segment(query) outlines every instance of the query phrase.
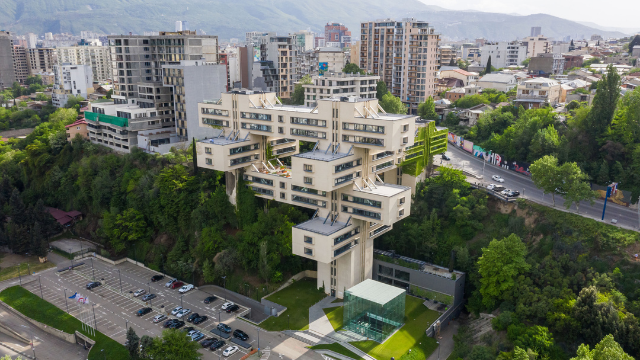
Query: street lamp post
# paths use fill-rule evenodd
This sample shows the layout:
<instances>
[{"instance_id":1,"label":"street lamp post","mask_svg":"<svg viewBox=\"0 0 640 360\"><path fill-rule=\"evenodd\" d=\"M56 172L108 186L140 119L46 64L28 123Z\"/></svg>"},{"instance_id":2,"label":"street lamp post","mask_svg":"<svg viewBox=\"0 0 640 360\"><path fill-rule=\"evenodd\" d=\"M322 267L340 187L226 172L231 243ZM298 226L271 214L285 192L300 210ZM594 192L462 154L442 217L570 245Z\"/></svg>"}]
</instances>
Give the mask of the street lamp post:
<instances>
[{"instance_id":1,"label":"street lamp post","mask_svg":"<svg viewBox=\"0 0 640 360\"><path fill-rule=\"evenodd\" d=\"M181 297L181 307L183 307L183 295L185 294L182 294Z\"/></svg>"},{"instance_id":2,"label":"street lamp post","mask_svg":"<svg viewBox=\"0 0 640 360\"><path fill-rule=\"evenodd\" d=\"M71 268L72 270L74 265L73 262L73 255L71 251L71 249L69 249L69 253L71 257Z\"/></svg>"},{"instance_id":3,"label":"street lamp post","mask_svg":"<svg viewBox=\"0 0 640 360\"><path fill-rule=\"evenodd\" d=\"M18 265L19 280L20 286L22 286L21 281L21 274L20 270L21 264Z\"/></svg>"},{"instance_id":4,"label":"street lamp post","mask_svg":"<svg viewBox=\"0 0 640 360\"><path fill-rule=\"evenodd\" d=\"M28 264L27 262L28 270L28 275L31 275L30 266L29 262Z\"/></svg>"},{"instance_id":5,"label":"street lamp post","mask_svg":"<svg viewBox=\"0 0 640 360\"><path fill-rule=\"evenodd\" d=\"M438 360L440 359L440 344L441 343L437 342L438 348Z\"/></svg>"},{"instance_id":6,"label":"street lamp post","mask_svg":"<svg viewBox=\"0 0 640 360\"><path fill-rule=\"evenodd\" d=\"M92 307L94 319L94 330L97 330L97 323L95 313L95 308L93 303L92 306Z\"/></svg>"},{"instance_id":7,"label":"street lamp post","mask_svg":"<svg viewBox=\"0 0 640 360\"><path fill-rule=\"evenodd\" d=\"M120 271L118 268L117 270L119 274L119 280L121 291L122 294L122 287L121 276Z\"/></svg>"},{"instance_id":8,"label":"street lamp post","mask_svg":"<svg viewBox=\"0 0 640 360\"><path fill-rule=\"evenodd\" d=\"M41 283L40 276L38 277L39 281L39 285L41 293L41 299L43 299L43 295Z\"/></svg>"},{"instance_id":9,"label":"street lamp post","mask_svg":"<svg viewBox=\"0 0 640 360\"><path fill-rule=\"evenodd\" d=\"M95 271L92 267L92 271L93 281L95 281Z\"/></svg>"},{"instance_id":10,"label":"street lamp post","mask_svg":"<svg viewBox=\"0 0 640 360\"><path fill-rule=\"evenodd\" d=\"M125 320L126 324L125 322L125 330L128 331L128 320Z\"/></svg>"},{"instance_id":11,"label":"street lamp post","mask_svg":"<svg viewBox=\"0 0 640 360\"><path fill-rule=\"evenodd\" d=\"M223 278L224 284L223 282L224 292L225 302L227 301L226 296L226 276L221 277Z\"/></svg>"},{"instance_id":12,"label":"street lamp post","mask_svg":"<svg viewBox=\"0 0 640 360\"><path fill-rule=\"evenodd\" d=\"M66 290L67 290L65 287L64 292L65 302L67 313L69 313L68 306L67 298L66 294Z\"/></svg>"}]
</instances>

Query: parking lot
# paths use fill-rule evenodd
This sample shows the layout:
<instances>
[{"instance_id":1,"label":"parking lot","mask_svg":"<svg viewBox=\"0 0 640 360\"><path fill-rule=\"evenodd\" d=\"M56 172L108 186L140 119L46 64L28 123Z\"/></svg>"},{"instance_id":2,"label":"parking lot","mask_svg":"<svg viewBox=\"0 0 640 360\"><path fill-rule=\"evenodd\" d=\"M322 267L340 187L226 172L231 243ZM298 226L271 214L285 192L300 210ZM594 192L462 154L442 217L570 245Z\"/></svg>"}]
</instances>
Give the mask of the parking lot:
<instances>
[{"instance_id":1,"label":"parking lot","mask_svg":"<svg viewBox=\"0 0 640 360\"><path fill-rule=\"evenodd\" d=\"M78 318L83 310L92 317L95 310L95 322L99 331L121 343L126 340L126 326L133 327L138 335L158 336L162 334L164 321L155 324L152 319L159 314L164 314L171 318L176 318L169 313L177 306L181 306L201 315L205 315L209 318L198 326L186 322L185 327L191 326L202 332L205 336L202 340L213 337L221 339L209 331L216 328L219 321L229 325L233 330L240 328L250 336L247 342L252 347L258 348L257 340L258 334L257 326L235 318L250 310L239 303L240 309L230 315L220 308L225 301L225 294L211 294L195 289L181 295L178 290L165 287L165 283L170 279L166 277L158 282L151 282L151 277L157 273L127 262L114 266L98 260L83 259L84 265L57 274L54 269L41 276L40 280L26 284L25 288L37 295L42 295L44 299L54 304ZM205 359L219 358L223 350L230 345L237 345L230 342L233 336L228 339L223 339L227 344L215 352L205 349L201 349ZM144 289L148 293L156 294L156 298L144 303L140 297L134 297L132 293L139 289ZM76 292L88 297L89 305L78 304L74 299L67 299ZM228 359L238 359L250 351L239 346L239 351ZM95 279L103 284L91 290L86 290L86 284ZM151 307L153 311L143 316L136 316L136 312L143 307ZM261 330L263 337L261 344L262 348L270 348L267 333ZM213 295L218 298L210 304L204 304L204 299ZM58 268L69 267L64 265Z\"/></svg>"}]
</instances>

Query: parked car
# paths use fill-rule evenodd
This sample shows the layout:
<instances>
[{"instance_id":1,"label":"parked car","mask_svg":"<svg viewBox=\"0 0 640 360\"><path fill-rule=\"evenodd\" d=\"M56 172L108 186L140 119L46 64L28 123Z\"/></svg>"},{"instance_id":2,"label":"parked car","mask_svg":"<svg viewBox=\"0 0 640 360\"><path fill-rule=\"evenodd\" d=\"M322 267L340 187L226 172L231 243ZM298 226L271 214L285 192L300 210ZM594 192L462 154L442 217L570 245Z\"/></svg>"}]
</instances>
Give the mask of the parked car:
<instances>
[{"instance_id":1,"label":"parked car","mask_svg":"<svg viewBox=\"0 0 640 360\"><path fill-rule=\"evenodd\" d=\"M519 192L515 191L509 191L509 192L505 194L508 197L515 197L519 196Z\"/></svg>"},{"instance_id":2,"label":"parked car","mask_svg":"<svg viewBox=\"0 0 640 360\"><path fill-rule=\"evenodd\" d=\"M151 312L152 310L152 308L146 307L147 308L143 308L137 311L136 315L138 316L142 316L147 314Z\"/></svg>"},{"instance_id":3,"label":"parked car","mask_svg":"<svg viewBox=\"0 0 640 360\"><path fill-rule=\"evenodd\" d=\"M504 190L505 189L504 187L500 185L496 185L492 190L496 192L500 192Z\"/></svg>"},{"instance_id":4,"label":"parked car","mask_svg":"<svg viewBox=\"0 0 640 360\"><path fill-rule=\"evenodd\" d=\"M158 314L160 315L156 315L153 319L153 322L156 323L160 322L168 318L167 317L167 316L163 314Z\"/></svg>"},{"instance_id":5,"label":"parked car","mask_svg":"<svg viewBox=\"0 0 640 360\"><path fill-rule=\"evenodd\" d=\"M191 337L191 335L192 337L195 333L200 332L192 327L187 328L190 329L187 333L187 336Z\"/></svg>"},{"instance_id":6,"label":"parked car","mask_svg":"<svg viewBox=\"0 0 640 360\"><path fill-rule=\"evenodd\" d=\"M206 336L200 332L198 332L191 337L192 341L196 341L196 342L204 338Z\"/></svg>"},{"instance_id":7,"label":"parked car","mask_svg":"<svg viewBox=\"0 0 640 360\"><path fill-rule=\"evenodd\" d=\"M233 336L243 341L247 341L249 337L246 333L239 329L237 329L233 332Z\"/></svg>"},{"instance_id":8,"label":"parked car","mask_svg":"<svg viewBox=\"0 0 640 360\"><path fill-rule=\"evenodd\" d=\"M155 294L148 294L142 297L143 302L144 301L148 301L153 299L157 297Z\"/></svg>"},{"instance_id":9,"label":"parked car","mask_svg":"<svg viewBox=\"0 0 640 360\"><path fill-rule=\"evenodd\" d=\"M223 348L221 347L225 346L226 342L222 340L217 340L217 341L213 343L210 347L210 350L215 351L218 349Z\"/></svg>"},{"instance_id":10,"label":"parked car","mask_svg":"<svg viewBox=\"0 0 640 360\"><path fill-rule=\"evenodd\" d=\"M171 311L171 315L175 315L180 312L183 308L180 306L178 306Z\"/></svg>"},{"instance_id":11,"label":"parked car","mask_svg":"<svg viewBox=\"0 0 640 360\"><path fill-rule=\"evenodd\" d=\"M222 354L223 356L228 357L232 355L238 351L238 347L236 346L230 346L225 349Z\"/></svg>"},{"instance_id":12,"label":"parked car","mask_svg":"<svg viewBox=\"0 0 640 360\"><path fill-rule=\"evenodd\" d=\"M217 326L217 329L222 332L227 333L231 333L232 328L223 323L219 323Z\"/></svg>"},{"instance_id":13,"label":"parked car","mask_svg":"<svg viewBox=\"0 0 640 360\"><path fill-rule=\"evenodd\" d=\"M92 290L92 289L97 287L101 285L101 283L99 282L90 282L86 285L86 289L88 290Z\"/></svg>"},{"instance_id":14,"label":"parked car","mask_svg":"<svg viewBox=\"0 0 640 360\"><path fill-rule=\"evenodd\" d=\"M192 322L201 315L197 314L199 313L193 313L187 318L187 322Z\"/></svg>"},{"instance_id":15,"label":"parked car","mask_svg":"<svg viewBox=\"0 0 640 360\"><path fill-rule=\"evenodd\" d=\"M178 329L185 325L184 321L177 321L173 323L168 327L171 329Z\"/></svg>"},{"instance_id":16,"label":"parked car","mask_svg":"<svg viewBox=\"0 0 640 360\"><path fill-rule=\"evenodd\" d=\"M193 320L193 324L199 324L207 320L209 318L206 316L201 316Z\"/></svg>"},{"instance_id":17,"label":"parked car","mask_svg":"<svg viewBox=\"0 0 640 360\"><path fill-rule=\"evenodd\" d=\"M202 347L209 347L214 344L217 340L216 338L207 338L201 342Z\"/></svg>"},{"instance_id":18,"label":"parked car","mask_svg":"<svg viewBox=\"0 0 640 360\"><path fill-rule=\"evenodd\" d=\"M172 284L178 281L177 279L171 279L173 280L169 280L165 285L165 287L171 287Z\"/></svg>"},{"instance_id":19,"label":"parked car","mask_svg":"<svg viewBox=\"0 0 640 360\"><path fill-rule=\"evenodd\" d=\"M181 330L181 331L186 333L188 335L186 336L191 336L191 334L192 334L196 331L195 328L190 326L191 327L187 327Z\"/></svg>"},{"instance_id":20,"label":"parked car","mask_svg":"<svg viewBox=\"0 0 640 360\"><path fill-rule=\"evenodd\" d=\"M143 289L139 289L133 293L134 298L135 297L138 297L146 293L146 290Z\"/></svg>"},{"instance_id":21,"label":"parked car","mask_svg":"<svg viewBox=\"0 0 640 360\"><path fill-rule=\"evenodd\" d=\"M497 186L494 184L490 184L486 187L487 189L488 190L492 190Z\"/></svg>"},{"instance_id":22,"label":"parked car","mask_svg":"<svg viewBox=\"0 0 640 360\"><path fill-rule=\"evenodd\" d=\"M176 319L170 319L166 321L165 322L163 325L164 328L168 328L174 323L180 321Z\"/></svg>"},{"instance_id":23,"label":"parked car","mask_svg":"<svg viewBox=\"0 0 640 360\"><path fill-rule=\"evenodd\" d=\"M223 304L221 308L224 310L225 310L229 307L235 304L232 302L227 302Z\"/></svg>"},{"instance_id":24,"label":"parked car","mask_svg":"<svg viewBox=\"0 0 640 360\"><path fill-rule=\"evenodd\" d=\"M206 298L205 297L204 302L205 304L209 304L215 301L216 299L217 301L217 297L215 296L210 296Z\"/></svg>"},{"instance_id":25,"label":"parked car","mask_svg":"<svg viewBox=\"0 0 640 360\"><path fill-rule=\"evenodd\" d=\"M443 152L442 156L441 154L442 160L449 161L451 160L450 157L449 157L445 154Z\"/></svg>"},{"instance_id":26,"label":"parked car","mask_svg":"<svg viewBox=\"0 0 640 360\"><path fill-rule=\"evenodd\" d=\"M519 191L514 190L512 191L513 195L514 196L518 196L520 195Z\"/></svg>"},{"instance_id":27,"label":"parked car","mask_svg":"<svg viewBox=\"0 0 640 360\"><path fill-rule=\"evenodd\" d=\"M227 314L228 313L231 313L237 311L239 308L239 306L235 304L234 304L230 306L226 309Z\"/></svg>"},{"instance_id":28,"label":"parked car","mask_svg":"<svg viewBox=\"0 0 640 360\"><path fill-rule=\"evenodd\" d=\"M504 181L505 180L501 177L497 175L493 175L492 177L492 181L493 180L497 182L503 183Z\"/></svg>"},{"instance_id":29,"label":"parked car","mask_svg":"<svg viewBox=\"0 0 640 360\"><path fill-rule=\"evenodd\" d=\"M160 281L160 280L164 279L164 275L155 275L151 277L151 281L154 282Z\"/></svg>"},{"instance_id":30,"label":"parked car","mask_svg":"<svg viewBox=\"0 0 640 360\"><path fill-rule=\"evenodd\" d=\"M182 309L182 310L176 314L177 319L178 318L182 318L186 315L190 313L192 311L189 309Z\"/></svg>"},{"instance_id":31,"label":"parked car","mask_svg":"<svg viewBox=\"0 0 640 360\"><path fill-rule=\"evenodd\" d=\"M180 281L175 281L177 282L172 283L170 287L171 289L175 289L180 287L184 285L184 283Z\"/></svg>"},{"instance_id":32,"label":"parked car","mask_svg":"<svg viewBox=\"0 0 640 360\"><path fill-rule=\"evenodd\" d=\"M193 289L194 287L194 285L190 284L186 285L183 286L183 287L179 289L179 292L184 294L185 293Z\"/></svg>"},{"instance_id":33,"label":"parked car","mask_svg":"<svg viewBox=\"0 0 640 360\"><path fill-rule=\"evenodd\" d=\"M506 195L512 191L509 189L505 189L499 193L506 196L508 196Z\"/></svg>"}]
</instances>

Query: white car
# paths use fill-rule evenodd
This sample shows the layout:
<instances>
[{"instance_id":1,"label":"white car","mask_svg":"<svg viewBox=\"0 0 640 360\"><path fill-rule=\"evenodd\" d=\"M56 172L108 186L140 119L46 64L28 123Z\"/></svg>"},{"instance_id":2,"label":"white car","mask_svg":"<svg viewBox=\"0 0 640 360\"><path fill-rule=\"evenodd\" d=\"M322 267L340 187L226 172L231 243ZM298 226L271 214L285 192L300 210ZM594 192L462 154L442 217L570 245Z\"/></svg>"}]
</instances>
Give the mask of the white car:
<instances>
[{"instance_id":1,"label":"white car","mask_svg":"<svg viewBox=\"0 0 640 360\"><path fill-rule=\"evenodd\" d=\"M134 297L138 297L146 293L146 290L142 289L139 289L133 293Z\"/></svg>"},{"instance_id":2,"label":"white car","mask_svg":"<svg viewBox=\"0 0 640 360\"><path fill-rule=\"evenodd\" d=\"M165 285L165 287L170 287L173 283L177 281L177 279L171 279L173 280L169 280Z\"/></svg>"},{"instance_id":3,"label":"white car","mask_svg":"<svg viewBox=\"0 0 640 360\"><path fill-rule=\"evenodd\" d=\"M200 331L194 329L194 330L189 331L187 334L187 336L191 337Z\"/></svg>"},{"instance_id":4,"label":"white car","mask_svg":"<svg viewBox=\"0 0 640 360\"><path fill-rule=\"evenodd\" d=\"M492 190L497 186L494 184L490 184L487 186L487 190Z\"/></svg>"},{"instance_id":5,"label":"white car","mask_svg":"<svg viewBox=\"0 0 640 360\"><path fill-rule=\"evenodd\" d=\"M194 287L194 285L190 284L189 285L185 285L179 289L180 294L181 293L185 293L193 289Z\"/></svg>"},{"instance_id":6,"label":"white car","mask_svg":"<svg viewBox=\"0 0 640 360\"><path fill-rule=\"evenodd\" d=\"M189 309L181 309L176 315L177 318L181 318L190 313L192 311Z\"/></svg>"},{"instance_id":7,"label":"white car","mask_svg":"<svg viewBox=\"0 0 640 360\"><path fill-rule=\"evenodd\" d=\"M230 356L237 352L238 351L238 347L236 346L232 346L228 347L224 350L222 355L226 357Z\"/></svg>"},{"instance_id":8,"label":"white car","mask_svg":"<svg viewBox=\"0 0 640 360\"><path fill-rule=\"evenodd\" d=\"M502 191L501 190L500 194L505 195L505 196L510 193L511 193L512 190L510 189L506 189Z\"/></svg>"},{"instance_id":9,"label":"white car","mask_svg":"<svg viewBox=\"0 0 640 360\"><path fill-rule=\"evenodd\" d=\"M501 177L497 175L493 175L492 178L492 180L502 183L504 182L504 179Z\"/></svg>"},{"instance_id":10,"label":"white car","mask_svg":"<svg viewBox=\"0 0 640 360\"><path fill-rule=\"evenodd\" d=\"M180 306L177 307L171 311L171 314L174 315L178 314L183 308Z\"/></svg>"},{"instance_id":11,"label":"white car","mask_svg":"<svg viewBox=\"0 0 640 360\"><path fill-rule=\"evenodd\" d=\"M235 304L232 302L227 302L223 304L221 308L224 310L225 310L231 306Z\"/></svg>"},{"instance_id":12,"label":"white car","mask_svg":"<svg viewBox=\"0 0 640 360\"><path fill-rule=\"evenodd\" d=\"M168 318L167 317L167 316L163 314L159 314L161 315L158 315L153 318L153 322L156 323L160 322Z\"/></svg>"}]
</instances>

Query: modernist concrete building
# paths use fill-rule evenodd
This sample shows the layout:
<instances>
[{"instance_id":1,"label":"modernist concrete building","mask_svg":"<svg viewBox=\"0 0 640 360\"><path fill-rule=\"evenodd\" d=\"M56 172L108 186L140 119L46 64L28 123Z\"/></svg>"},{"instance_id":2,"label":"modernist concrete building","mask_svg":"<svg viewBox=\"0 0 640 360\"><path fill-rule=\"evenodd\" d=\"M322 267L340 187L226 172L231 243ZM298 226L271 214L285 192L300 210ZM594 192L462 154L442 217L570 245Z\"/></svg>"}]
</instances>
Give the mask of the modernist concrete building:
<instances>
[{"instance_id":1,"label":"modernist concrete building","mask_svg":"<svg viewBox=\"0 0 640 360\"><path fill-rule=\"evenodd\" d=\"M14 47L12 37L10 32L6 31L0 31L0 90L11 87L16 80L14 65L13 55Z\"/></svg>"},{"instance_id":2,"label":"modernist concrete building","mask_svg":"<svg viewBox=\"0 0 640 360\"><path fill-rule=\"evenodd\" d=\"M317 101L326 98L336 97L355 96L358 98L371 99L375 98L377 93L377 81L381 78L378 76L370 76L366 75L337 73L338 74L326 74L323 76L314 76L312 79L313 83L303 85L305 92L305 105L309 107L316 107Z\"/></svg>"},{"instance_id":3,"label":"modernist concrete building","mask_svg":"<svg viewBox=\"0 0 640 360\"><path fill-rule=\"evenodd\" d=\"M56 49L59 63L68 63L76 65L87 65L91 66L93 73L93 80L99 82L103 82L108 79L113 79L113 72L110 48L105 46L90 46L87 45L83 46L61 47ZM122 69L122 75L125 76L125 69Z\"/></svg>"},{"instance_id":4,"label":"modernist concrete building","mask_svg":"<svg viewBox=\"0 0 640 360\"><path fill-rule=\"evenodd\" d=\"M80 96L85 99L94 91L92 84L93 84L93 78L91 66L86 65L77 65L63 64L54 66L55 80L54 88L52 96L52 104L59 108L65 106L70 96Z\"/></svg>"},{"instance_id":5,"label":"modernist concrete building","mask_svg":"<svg viewBox=\"0 0 640 360\"><path fill-rule=\"evenodd\" d=\"M221 130L218 136L197 142L197 162L201 167L225 172L230 200L235 203L240 179L259 197L317 210L311 219L292 228L292 252L318 262L317 287L324 286L327 293L342 298L344 290L372 277L373 239L391 229L394 223L409 215L412 189L423 170L425 158L430 155L447 151L447 129L437 128L433 122L420 121L416 116L386 114L378 104L378 100L348 97L317 100L316 107L282 106L275 93L244 91L223 93L220 100L199 103L200 127L218 126ZM311 151L299 154L298 141L315 142ZM291 166L285 166L278 158L290 156Z\"/></svg>"},{"instance_id":6,"label":"modernist concrete building","mask_svg":"<svg viewBox=\"0 0 640 360\"><path fill-rule=\"evenodd\" d=\"M404 19L400 21L388 19L361 23L360 36L361 43L360 52L360 67L368 73L379 75L393 95L399 97L407 105L410 114L417 114L418 105L423 102L430 96L435 95L436 85L436 73L439 65L438 52L439 36L431 26L426 22L413 19Z\"/></svg>"}]
</instances>

